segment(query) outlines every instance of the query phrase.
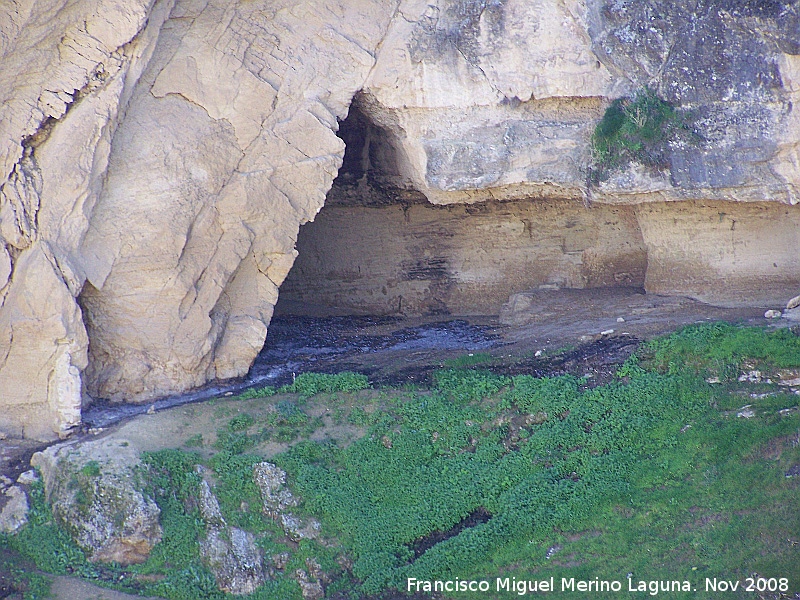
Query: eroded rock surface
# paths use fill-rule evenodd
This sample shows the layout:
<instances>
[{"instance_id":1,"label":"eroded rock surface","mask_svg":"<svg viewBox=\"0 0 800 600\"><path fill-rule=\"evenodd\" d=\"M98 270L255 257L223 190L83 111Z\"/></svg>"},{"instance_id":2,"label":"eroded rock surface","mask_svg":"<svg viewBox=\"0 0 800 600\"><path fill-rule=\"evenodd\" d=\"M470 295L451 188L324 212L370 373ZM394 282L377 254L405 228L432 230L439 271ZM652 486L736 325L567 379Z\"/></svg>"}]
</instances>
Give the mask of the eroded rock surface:
<instances>
[{"instance_id":1,"label":"eroded rock surface","mask_svg":"<svg viewBox=\"0 0 800 600\"><path fill-rule=\"evenodd\" d=\"M44 484L46 499L52 508L54 516L86 553L89 560L100 562L113 562L124 565L144 562L155 544L161 541L160 511L154 500L141 493L137 468L140 463L138 450L125 440L110 439L55 445L35 454L30 463L41 471Z\"/></svg>"},{"instance_id":2,"label":"eroded rock surface","mask_svg":"<svg viewBox=\"0 0 800 600\"><path fill-rule=\"evenodd\" d=\"M125 105L148 58L172 1L134 0L125 3L90 0L79 2L22 0L0 6L0 194L0 428L10 433L44 440L64 435L80 423L81 395L81 372L86 368L88 340L80 309L75 300L85 281L86 262L80 250L106 172L111 141Z\"/></svg>"},{"instance_id":3,"label":"eroded rock surface","mask_svg":"<svg viewBox=\"0 0 800 600\"><path fill-rule=\"evenodd\" d=\"M252 594L266 579L261 552L257 545L253 534L232 526L228 526L221 512L219 504L207 480L203 479L200 483L200 512L206 527L206 538L200 543L201 556L213 574L220 590L236 595ZM198 467L201 477L206 471Z\"/></svg>"},{"instance_id":4,"label":"eroded rock surface","mask_svg":"<svg viewBox=\"0 0 800 600\"><path fill-rule=\"evenodd\" d=\"M647 255L646 289L714 300L718 290L731 297L749 288L795 296L800 282L788 258L800 250L795 228L800 162L800 53L797 2L657 2L653 0L395 0L242 2L217 0L21 0L0 6L0 390L0 430L44 440L66 435L79 424L85 394L122 401L142 401L221 378L244 375L263 343L279 289L294 261L298 226L316 216L341 164L345 145L334 133L355 95L369 134L345 195L412 195L439 205L494 200L563 200L582 210L584 203L633 205ZM646 86L690 115L694 138L666 143L659 168L631 164L590 190L587 181L592 131L611 100L634 93ZM697 212L703 225L687 243L671 221ZM754 258L763 248L755 239L778 237L762 266ZM757 203L757 209L740 209L734 201ZM666 201L693 201L674 211ZM790 213L772 215L781 203Z\"/></svg>"},{"instance_id":5,"label":"eroded rock surface","mask_svg":"<svg viewBox=\"0 0 800 600\"><path fill-rule=\"evenodd\" d=\"M264 513L276 520L281 526L288 537L295 541L303 539L316 539L319 535L321 527L320 523L314 519L302 519L288 511L289 508L298 506L300 501L286 486L286 473L274 464L267 462L261 462L254 466L254 480L260 491L262 499Z\"/></svg>"},{"instance_id":6,"label":"eroded rock surface","mask_svg":"<svg viewBox=\"0 0 800 600\"><path fill-rule=\"evenodd\" d=\"M0 532L14 534L28 522L28 517L29 505L27 496L24 490L20 487L15 485L7 486L0 482Z\"/></svg>"}]
</instances>

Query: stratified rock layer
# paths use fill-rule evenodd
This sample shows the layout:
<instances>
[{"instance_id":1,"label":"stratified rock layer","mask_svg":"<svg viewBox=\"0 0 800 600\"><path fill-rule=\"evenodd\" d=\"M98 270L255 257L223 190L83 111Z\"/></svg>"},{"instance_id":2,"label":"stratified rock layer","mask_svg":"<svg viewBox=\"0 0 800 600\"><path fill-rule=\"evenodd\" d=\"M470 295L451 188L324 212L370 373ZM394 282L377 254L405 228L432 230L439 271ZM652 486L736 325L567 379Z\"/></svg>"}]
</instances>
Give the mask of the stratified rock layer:
<instances>
[{"instance_id":1,"label":"stratified rock layer","mask_svg":"<svg viewBox=\"0 0 800 600\"><path fill-rule=\"evenodd\" d=\"M572 201L526 201L439 206L427 203L370 207L330 205L313 222L303 227L298 242L299 256L281 291L281 308L293 314L497 314L512 293L531 288L644 287L647 253L632 206L595 206L591 211Z\"/></svg>"},{"instance_id":2,"label":"stratified rock layer","mask_svg":"<svg viewBox=\"0 0 800 600\"><path fill-rule=\"evenodd\" d=\"M783 214L776 207L797 203L800 166L800 50L797 2L657 2L653 0L323 0L238 1L216 0L21 0L0 6L0 430L45 439L65 435L79 423L84 394L136 402L246 372L264 340L280 286L293 264L298 225L315 218L341 164L345 144L334 133L354 97L371 135L354 161L362 172L350 182L354 195L370 187L390 196L414 191L436 205L496 200L567 200L579 212L584 204L632 204L647 254L646 289L725 301L747 288L797 293L797 272L787 257L799 252L794 208ZM589 190L590 137L609 102L647 86L690 116L694 137L665 145L659 168L631 164ZM676 223L693 223L693 213L701 223L691 238ZM736 220L736 235L713 224ZM616 273L616 267L597 263L597 273ZM780 241L770 245L757 241L764 234Z\"/></svg>"}]
</instances>

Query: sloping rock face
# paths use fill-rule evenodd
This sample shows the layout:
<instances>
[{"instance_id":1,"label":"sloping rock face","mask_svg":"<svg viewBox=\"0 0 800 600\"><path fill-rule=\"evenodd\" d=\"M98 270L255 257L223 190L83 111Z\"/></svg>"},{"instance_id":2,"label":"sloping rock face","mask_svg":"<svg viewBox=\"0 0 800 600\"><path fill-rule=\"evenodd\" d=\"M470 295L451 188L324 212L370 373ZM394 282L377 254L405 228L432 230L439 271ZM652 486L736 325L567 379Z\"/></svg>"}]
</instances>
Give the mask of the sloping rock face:
<instances>
[{"instance_id":1,"label":"sloping rock face","mask_svg":"<svg viewBox=\"0 0 800 600\"><path fill-rule=\"evenodd\" d=\"M694 245L688 254L670 244L672 201L720 202L710 209L731 216L735 200L766 206L786 205L780 233L786 257L799 250L795 229L799 174L800 20L798 2L607 0L291 0L243 2L216 0L19 0L0 6L0 352L0 430L45 439L67 434L78 423L84 395L138 402L221 378L244 375L263 342L280 286L293 263L298 225L314 218L340 167L345 145L334 133L355 95L376 136L361 158L368 176L351 182L354 190L377 189L389 195L414 190L436 205L505 199L633 204L648 254L647 289L684 290L681 278L707 263L731 282L729 296L750 285L773 289L800 284L795 271L746 272L737 288L740 251L752 257L762 221L744 227L747 241L720 258L715 249L731 235L705 215L704 248ZM590 136L609 102L646 86L693 115L698 143L668 145L659 169L631 165L589 191ZM689 291L714 296L711 274Z\"/></svg>"},{"instance_id":2,"label":"sloping rock face","mask_svg":"<svg viewBox=\"0 0 800 600\"><path fill-rule=\"evenodd\" d=\"M88 340L80 308L75 299L84 284L86 263L80 248L105 177L112 138L121 117L121 110L153 48L160 27L172 4L150 0L73 2L21 0L0 6L0 94L2 101L0 124L0 370L0 428L8 433L43 439L64 435L80 422L81 396L81 372L87 365Z\"/></svg>"}]
</instances>

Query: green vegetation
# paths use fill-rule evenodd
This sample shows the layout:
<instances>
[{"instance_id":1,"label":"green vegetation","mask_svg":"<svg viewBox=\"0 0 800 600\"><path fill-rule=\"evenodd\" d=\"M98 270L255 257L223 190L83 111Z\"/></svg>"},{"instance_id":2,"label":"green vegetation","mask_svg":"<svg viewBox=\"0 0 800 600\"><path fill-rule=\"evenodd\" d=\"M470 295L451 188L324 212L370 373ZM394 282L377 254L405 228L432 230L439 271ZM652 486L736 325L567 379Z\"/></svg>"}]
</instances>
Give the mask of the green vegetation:
<instances>
[{"instance_id":1,"label":"green vegetation","mask_svg":"<svg viewBox=\"0 0 800 600\"><path fill-rule=\"evenodd\" d=\"M11 536L0 534L0 546L6 545L32 562L41 570L56 575L76 574L89 577L96 576L96 569L87 561L83 552L63 529L58 526L49 507L45 501L45 495L42 482L38 481L31 486L29 497L30 509L28 516L28 523L17 535Z\"/></svg>"},{"instance_id":2,"label":"green vegetation","mask_svg":"<svg viewBox=\"0 0 800 600\"><path fill-rule=\"evenodd\" d=\"M327 595L354 599L379 595L392 588L406 590L406 579L489 579L494 586L495 577L619 580L627 591L627 580L690 580L699 591L665 597L715 598L703 588L705 577L744 581L750 574L788 578L790 593L800 592L800 478L784 475L800 462L800 397L773 383L737 381L741 372L760 368L765 374L800 367L800 337L787 330L772 331L718 323L689 327L646 344L620 367L613 382L590 389L586 380L573 377L500 376L484 370L450 367L436 373L430 391L371 391L362 375L301 375L260 413L250 408L231 417L218 431L217 452L209 457L173 450L144 455L149 491L161 508L164 537L145 564L129 568L136 592L173 599L222 598L198 554L204 527L197 511L198 464L210 469L225 522L254 533L266 556L289 552L289 563L252 599L300 599L299 587L291 576L312 557L332 576ZM289 486L303 502L292 513L321 520L325 541L290 542L261 510L261 498L252 476L261 441L297 440L284 452L270 459L287 472ZM3 539L43 570L60 574L68 569L92 577L98 573L53 523L37 487L32 522L17 536ZM324 422L314 415L320 406L335 407L333 422L359 426L362 436L347 442L307 439ZM754 418L738 418L737 409L752 404ZM463 593L452 597L478 599L488 595ZM736 591L727 597L748 598L754 595Z\"/></svg>"},{"instance_id":3,"label":"green vegetation","mask_svg":"<svg viewBox=\"0 0 800 600\"><path fill-rule=\"evenodd\" d=\"M0 591L5 593L14 592L21 593L22 600L44 600L50 597L50 590L52 583L52 579L44 575L32 571L32 565L25 561L21 561L18 557L6 556L4 560L0 561Z\"/></svg>"},{"instance_id":4,"label":"green vegetation","mask_svg":"<svg viewBox=\"0 0 800 600\"><path fill-rule=\"evenodd\" d=\"M800 354L800 337L788 329L769 332L765 329L753 327L739 327L726 323L714 323L688 327L671 335L653 340L639 354L650 359L649 364L659 372L676 374L687 370L695 374L717 376L726 380L735 379L744 368L768 370L797 367Z\"/></svg>"},{"instance_id":5,"label":"green vegetation","mask_svg":"<svg viewBox=\"0 0 800 600\"><path fill-rule=\"evenodd\" d=\"M184 447L202 447L204 443L202 434L196 434L188 438L184 443Z\"/></svg>"},{"instance_id":6,"label":"green vegetation","mask_svg":"<svg viewBox=\"0 0 800 600\"><path fill-rule=\"evenodd\" d=\"M613 101L596 127L591 141L592 165L589 171L588 182L591 187L605 181L615 171L623 169L634 161L652 169L663 169L669 166L669 145L680 140L695 143L701 138L693 129L693 117L687 112L676 108L661 98L650 88L644 87L631 97L624 97Z\"/></svg>"},{"instance_id":7,"label":"green vegetation","mask_svg":"<svg viewBox=\"0 0 800 600\"><path fill-rule=\"evenodd\" d=\"M446 360L443 366L448 369L457 368L464 368L494 362L495 358L490 354L477 352L478 353L471 353L454 358Z\"/></svg>"},{"instance_id":8,"label":"green vegetation","mask_svg":"<svg viewBox=\"0 0 800 600\"><path fill-rule=\"evenodd\" d=\"M305 373L298 376L291 385L284 386L278 390L282 393L298 393L301 398L305 399L320 393L353 392L369 388L369 381L365 375L351 372L344 372L339 374Z\"/></svg>"},{"instance_id":9,"label":"green vegetation","mask_svg":"<svg viewBox=\"0 0 800 600\"><path fill-rule=\"evenodd\" d=\"M80 471L81 475L88 477L98 477L101 473L99 463L93 460L88 462Z\"/></svg>"}]
</instances>

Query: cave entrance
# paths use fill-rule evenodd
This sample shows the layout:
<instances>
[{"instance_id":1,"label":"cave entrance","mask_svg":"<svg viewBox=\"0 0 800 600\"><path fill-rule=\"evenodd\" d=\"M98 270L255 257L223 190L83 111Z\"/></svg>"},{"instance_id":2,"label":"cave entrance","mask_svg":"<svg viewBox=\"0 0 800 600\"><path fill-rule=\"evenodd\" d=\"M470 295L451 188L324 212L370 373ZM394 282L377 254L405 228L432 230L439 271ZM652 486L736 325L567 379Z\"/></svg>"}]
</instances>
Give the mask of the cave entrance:
<instances>
[{"instance_id":1,"label":"cave entrance","mask_svg":"<svg viewBox=\"0 0 800 600\"><path fill-rule=\"evenodd\" d=\"M281 288L275 314L317 316L346 315L497 315L512 293L533 289L620 287L643 288L648 256L632 206L598 206L588 209L577 201L529 199L437 206L402 182L399 146L389 133L369 118L357 100L338 131L346 146L343 165L316 220L300 227L297 245L299 256Z\"/></svg>"}]
</instances>

